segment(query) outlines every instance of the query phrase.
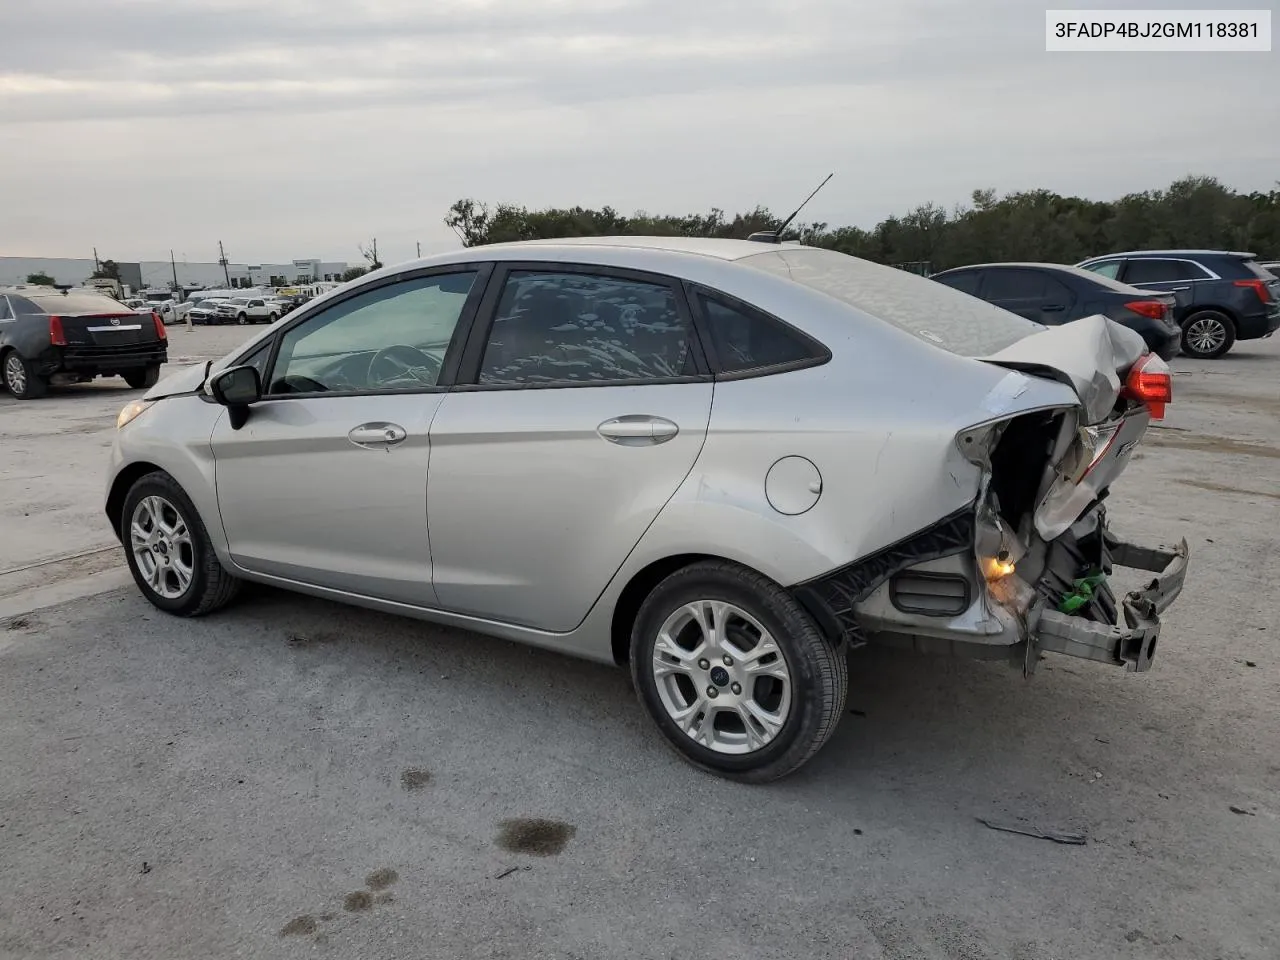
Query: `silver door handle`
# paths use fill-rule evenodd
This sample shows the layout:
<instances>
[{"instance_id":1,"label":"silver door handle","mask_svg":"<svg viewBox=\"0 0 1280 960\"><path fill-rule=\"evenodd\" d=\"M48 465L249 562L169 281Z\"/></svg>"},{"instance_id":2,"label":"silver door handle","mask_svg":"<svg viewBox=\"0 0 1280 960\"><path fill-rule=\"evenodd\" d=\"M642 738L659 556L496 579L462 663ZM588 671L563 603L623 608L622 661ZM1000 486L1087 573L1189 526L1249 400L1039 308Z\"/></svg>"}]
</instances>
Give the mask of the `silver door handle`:
<instances>
[{"instance_id":1,"label":"silver door handle","mask_svg":"<svg viewBox=\"0 0 1280 960\"><path fill-rule=\"evenodd\" d=\"M631 445L661 443L677 435L679 429L677 424L664 418L644 415L627 415L604 421L599 425L598 432L602 437L613 442Z\"/></svg>"},{"instance_id":2,"label":"silver door handle","mask_svg":"<svg viewBox=\"0 0 1280 960\"><path fill-rule=\"evenodd\" d=\"M1191 287L1187 286L1178 286L1170 288L1172 289L1170 290L1177 291L1187 290Z\"/></svg>"},{"instance_id":3,"label":"silver door handle","mask_svg":"<svg viewBox=\"0 0 1280 960\"><path fill-rule=\"evenodd\" d=\"M355 427L348 434L349 439L358 446L372 449L377 447L388 448L403 441L407 438L407 431L402 427L396 424L387 422L370 422Z\"/></svg>"}]
</instances>

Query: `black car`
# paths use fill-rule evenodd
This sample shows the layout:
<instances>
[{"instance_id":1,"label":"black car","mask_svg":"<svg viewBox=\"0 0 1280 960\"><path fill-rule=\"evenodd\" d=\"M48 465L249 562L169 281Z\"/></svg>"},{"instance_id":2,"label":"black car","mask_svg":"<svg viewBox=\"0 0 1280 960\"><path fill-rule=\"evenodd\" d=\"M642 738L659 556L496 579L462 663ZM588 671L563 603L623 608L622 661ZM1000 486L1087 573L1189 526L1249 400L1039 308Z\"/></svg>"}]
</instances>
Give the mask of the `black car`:
<instances>
[{"instance_id":1,"label":"black car","mask_svg":"<svg viewBox=\"0 0 1280 960\"><path fill-rule=\"evenodd\" d=\"M1136 288L1072 266L1043 263L996 263L959 267L933 274L932 279L1045 325L1059 325L1100 313L1142 335L1152 352L1167 360L1177 354L1181 332L1172 317L1176 299L1169 293Z\"/></svg>"},{"instance_id":2,"label":"black car","mask_svg":"<svg viewBox=\"0 0 1280 960\"><path fill-rule=\"evenodd\" d=\"M161 365L168 359L165 327L157 313L139 314L108 295L90 290L61 290L45 287L0 288L0 369L6 389L19 400L42 396L50 383L86 382L98 376L121 376L132 388L148 388L158 382Z\"/></svg>"},{"instance_id":3,"label":"black car","mask_svg":"<svg viewBox=\"0 0 1280 960\"><path fill-rule=\"evenodd\" d=\"M1280 327L1280 280L1260 265L1253 253L1197 250L1166 250L1117 253L1082 261L1078 266L1095 273L1144 288L1173 293L1177 299L1175 318L1183 331L1182 352L1190 356L1209 359L1224 356L1237 341L1268 337Z\"/></svg>"}]
</instances>

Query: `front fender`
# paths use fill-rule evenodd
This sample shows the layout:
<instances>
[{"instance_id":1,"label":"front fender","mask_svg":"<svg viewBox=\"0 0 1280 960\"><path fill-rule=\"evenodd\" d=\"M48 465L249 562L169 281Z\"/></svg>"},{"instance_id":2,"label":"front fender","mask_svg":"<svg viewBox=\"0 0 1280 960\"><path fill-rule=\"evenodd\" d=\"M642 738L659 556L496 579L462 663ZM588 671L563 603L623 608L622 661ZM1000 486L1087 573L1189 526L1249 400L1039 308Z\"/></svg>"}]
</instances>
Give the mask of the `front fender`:
<instances>
[{"instance_id":1,"label":"front fender","mask_svg":"<svg viewBox=\"0 0 1280 960\"><path fill-rule=\"evenodd\" d=\"M118 431L112 449L108 471L106 504L109 515L114 502L122 501L132 483L153 468L168 472L188 495L200 516L219 560L230 567L231 561L217 503L214 459L210 439L219 418L225 414L225 408L202 400L195 395L171 397L157 402L147 411ZM173 441L175 437L190 438L180 443Z\"/></svg>"}]
</instances>

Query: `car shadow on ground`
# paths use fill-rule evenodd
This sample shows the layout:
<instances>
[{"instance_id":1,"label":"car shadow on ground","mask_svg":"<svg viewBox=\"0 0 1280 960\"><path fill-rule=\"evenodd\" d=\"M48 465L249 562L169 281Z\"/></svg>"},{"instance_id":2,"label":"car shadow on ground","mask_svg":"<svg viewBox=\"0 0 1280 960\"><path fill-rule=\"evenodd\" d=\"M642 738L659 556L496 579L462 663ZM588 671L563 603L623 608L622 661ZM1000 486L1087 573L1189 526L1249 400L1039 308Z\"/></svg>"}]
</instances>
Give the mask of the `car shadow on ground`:
<instances>
[{"instance_id":1,"label":"car shadow on ground","mask_svg":"<svg viewBox=\"0 0 1280 960\"><path fill-rule=\"evenodd\" d=\"M855 792L863 803L879 795L890 807L900 790L954 801L967 796L976 813L1002 807L1012 796L1058 807L1058 818L1072 818L1071 804L1059 805L1064 781L1085 787L1101 779L1100 767L1114 768L1116 753L1136 749L1145 755L1173 750L1166 738L1179 704L1163 700L1159 672L1138 676L1102 665L1056 657L1042 660L1033 678L1024 679L1020 665L927 656L867 646L851 652L847 714L830 742L804 769L770 788L797 795ZM496 699L502 702L513 757L539 757L548 742L568 742L588 728L595 743L593 764L626 770L615 758L641 755L670 769L668 774L701 777L668 751L636 700L628 671L514 643L253 586L239 604L205 623L223 633L245 618L264 624L249 635L266 635L271 644L242 649L250 659L304 658L316 669L338 669L352 682L403 691L409 711L415 699L447 686L454 708L483 725ZM422 687L389 684L391 678L418 673Z\"/></svg>"}]
</instances>

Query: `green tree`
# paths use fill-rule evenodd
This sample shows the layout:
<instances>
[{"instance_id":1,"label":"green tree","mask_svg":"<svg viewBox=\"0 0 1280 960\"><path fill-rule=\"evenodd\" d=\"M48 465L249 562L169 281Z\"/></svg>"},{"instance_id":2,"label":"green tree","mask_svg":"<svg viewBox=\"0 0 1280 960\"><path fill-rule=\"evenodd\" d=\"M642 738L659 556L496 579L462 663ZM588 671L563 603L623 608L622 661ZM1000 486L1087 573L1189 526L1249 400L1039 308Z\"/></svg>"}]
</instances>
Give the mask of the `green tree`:
<instances>
[{"instance_id":1,"label":"green tree","mask_svg":"<svg viewBox=\"0 0 1280 960\"><path fill-rule=\"evenodd\" d=\"M885 263L912 268L925 262L935 270L972 263L1015 260L1074 263L1090 256L1122 250L1167 247L1204 247L1249 250L1266 259L1280 259L1280 188L1241 195L1211 177L1195 175L1180 179L1164 189L1131 194L1109 201L1063 196L1043 188L1000 195L991 187L973 190L969 203L949 210L928 201L901 215L892 215L870 228L813 223L789 225L785 238ZM777 229L780 221L766 207L730 216L717 207L704 214L668 215L640 211L628 217L607 206L597 211L580 207L534 210L511 204L488 205L469 198L454 203L444 221L467 247L516 240L605 235L652 235L744 238L757 231Z\"/></svg>"},{"instance_id":2,"label":"green tree","mask_svg":"<svg viewBox=\"0 0 1280 960\"><path fill-rule=\"evenodd\" d=\"M343 272L340 278L342 282L353 280L363 275L368 272L366 268L357 266L355 267L350 267Z\"/></svg>"},{"instance_id":3,"label":"green tree","mask_svg":"<svg viewBox=\"0 0 1280 960\"><path fill-rule=\"evenodd\" d=\"M55 280L43 271L28 274L26 278L26 283L34 285L45 286L55 286Z\"/></svg>"},{"instance_id":4,"label":"green tree","mask_svg":"<svg viewBox=\"0 0 1280 960\"><path fill-rule=\"evenodd\" d=\"M116 261L108 259L100 261L98 268L91 275L90 279L112 279L118 281L121 279L119 266Z\"/></svg>"}]
</instances>

